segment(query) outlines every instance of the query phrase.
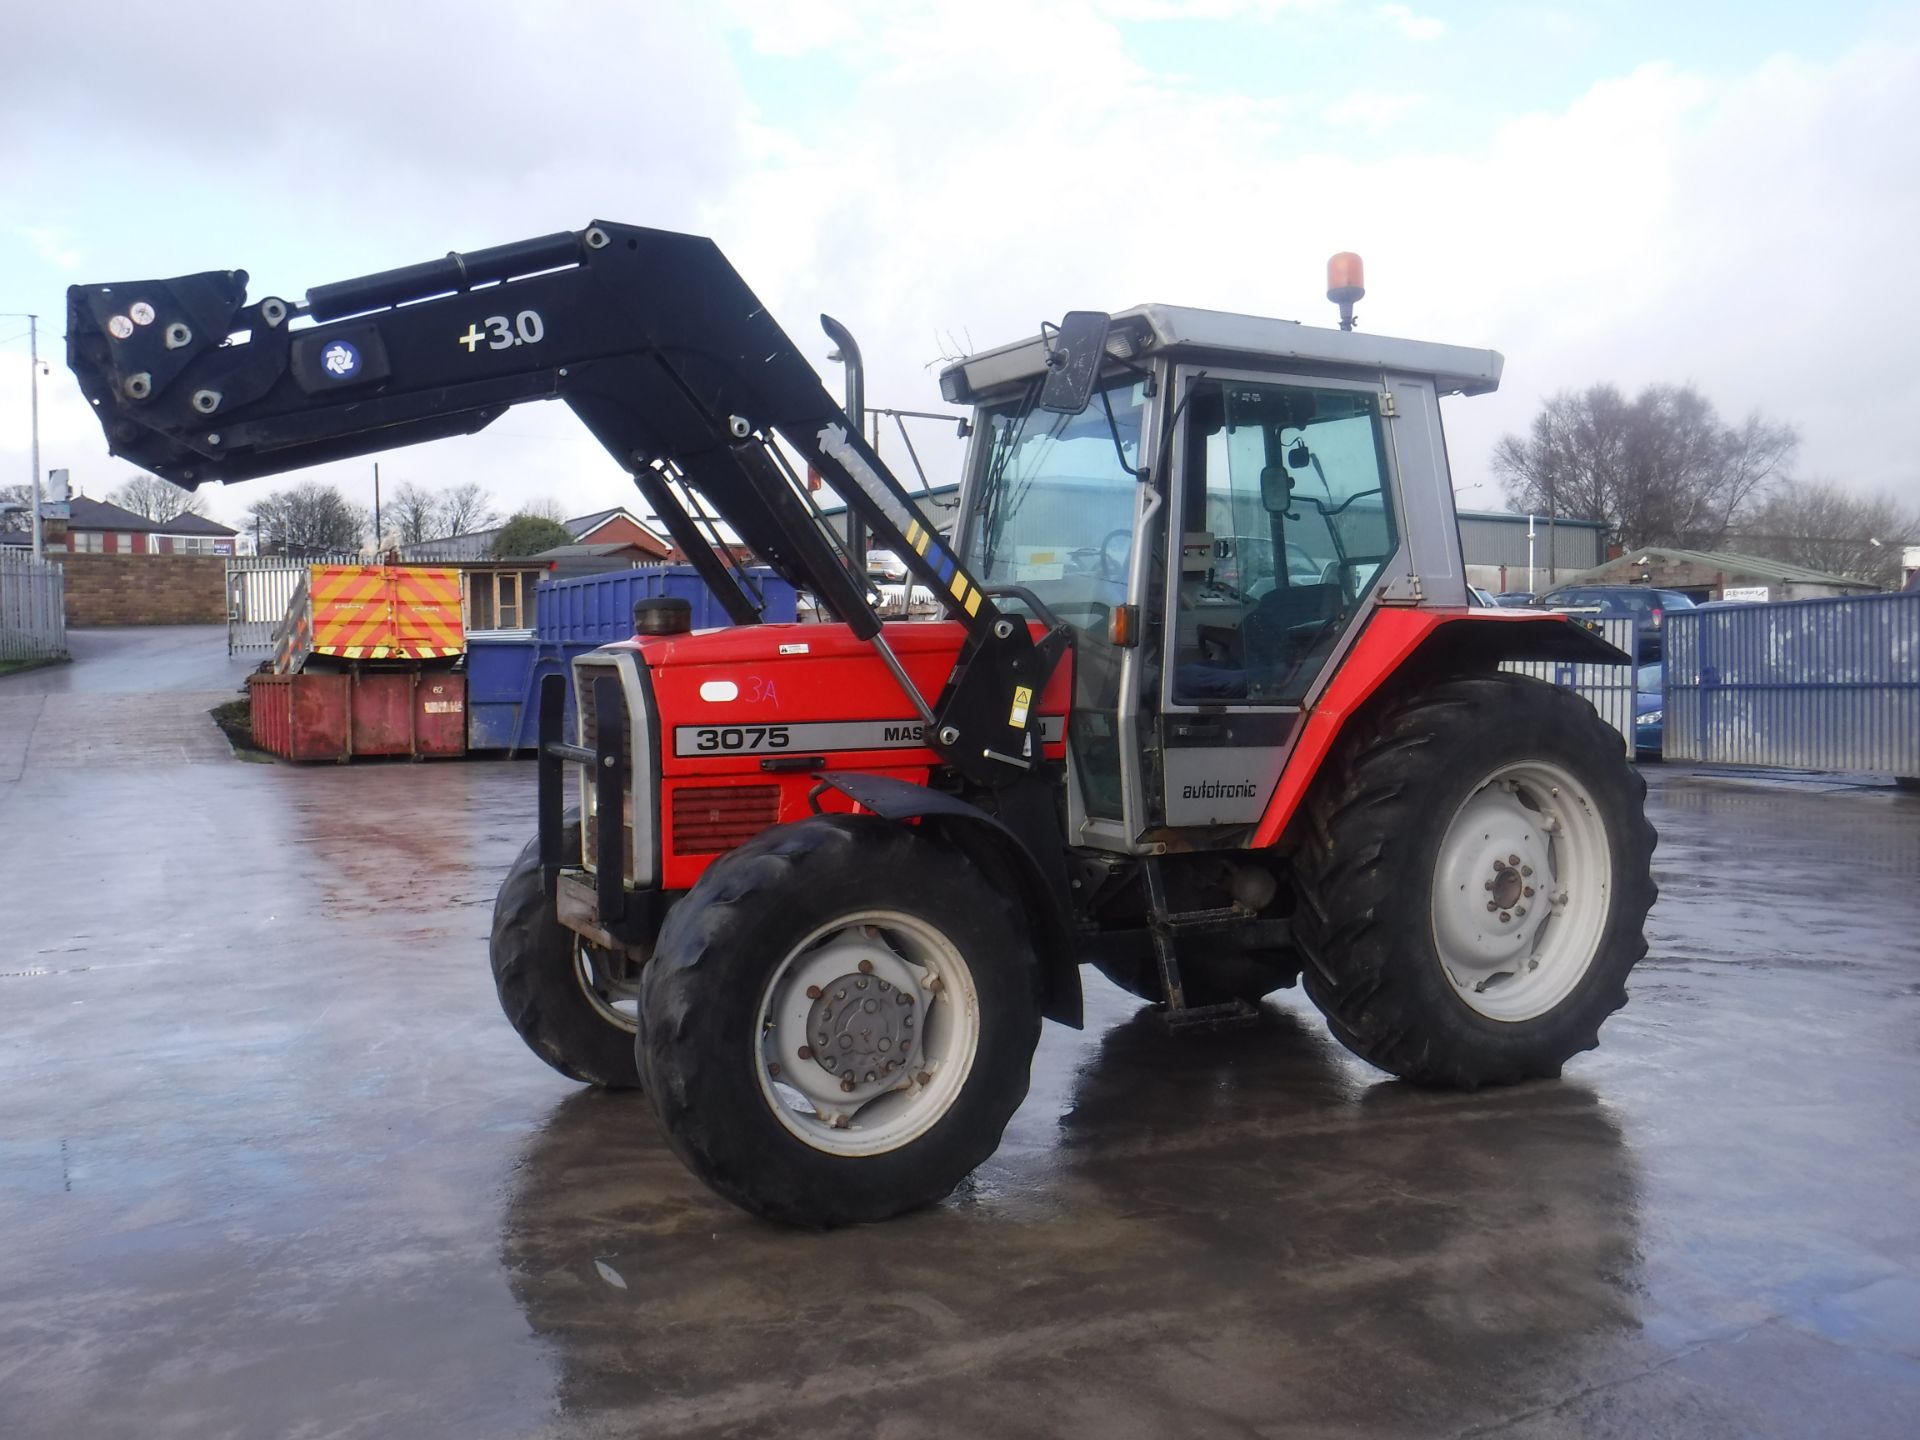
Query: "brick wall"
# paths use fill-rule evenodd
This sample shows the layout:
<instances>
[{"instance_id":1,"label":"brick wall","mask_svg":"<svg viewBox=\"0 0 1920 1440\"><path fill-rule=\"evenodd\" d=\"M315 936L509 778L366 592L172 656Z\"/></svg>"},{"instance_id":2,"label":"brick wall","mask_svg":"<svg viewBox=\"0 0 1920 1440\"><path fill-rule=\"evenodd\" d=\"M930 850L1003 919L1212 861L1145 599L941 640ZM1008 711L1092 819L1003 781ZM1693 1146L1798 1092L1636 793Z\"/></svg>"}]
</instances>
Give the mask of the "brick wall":
<instances>
[{"instance_id":1,"label":"brick wall","mask_svg":"<svg viewBox=\"0 0 1920 1440\"><path fill-rule=\"evenodd\" d=\"M225 619L225 559L218 557L75 553L58 557L65 570L66 616L68 627L223 623Z\"/></svg>"}]
</instances>

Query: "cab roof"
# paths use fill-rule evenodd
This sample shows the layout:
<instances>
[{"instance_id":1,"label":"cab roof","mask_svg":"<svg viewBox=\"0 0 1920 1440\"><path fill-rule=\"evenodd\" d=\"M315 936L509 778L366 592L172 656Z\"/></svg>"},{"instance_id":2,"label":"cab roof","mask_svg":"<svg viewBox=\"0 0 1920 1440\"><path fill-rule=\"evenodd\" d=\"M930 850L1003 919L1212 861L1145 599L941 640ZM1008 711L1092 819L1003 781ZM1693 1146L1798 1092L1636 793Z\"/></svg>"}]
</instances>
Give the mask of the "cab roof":
<instances>
[{"instance_id":1,"label":"cab roof","mask_svg":"<svg viewBox=\"0 0 1920 1440\"><path fill-rule=\"evenodd\" d=\"M1504 362L1497 351L1304 325L1298 322L1188 307L1146 304L1113 314L1108 348L1117 358L1134 359L1174 352L1224 359L1239 358L1265 366L1277 362L1309 369L1410 373L1432 377L1441 393L1480 394L1497 390ZM990 392L1040 375L1046 367L1044 338L1036 336L959 359L941 372L942 393L950 403L971 403Z\"/></svg>"}]
</instances>

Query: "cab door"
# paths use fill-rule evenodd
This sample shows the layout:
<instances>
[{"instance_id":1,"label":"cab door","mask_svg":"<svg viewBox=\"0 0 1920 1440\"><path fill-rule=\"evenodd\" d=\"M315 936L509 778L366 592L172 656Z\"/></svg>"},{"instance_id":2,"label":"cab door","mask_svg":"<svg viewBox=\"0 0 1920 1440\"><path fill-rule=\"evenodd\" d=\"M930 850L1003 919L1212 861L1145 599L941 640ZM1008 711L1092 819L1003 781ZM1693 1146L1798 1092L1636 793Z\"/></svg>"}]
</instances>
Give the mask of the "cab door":
<instances>
[{"instance_id":1,"label":"cab door","mask_svg":"<svg viewBox=\"0 0 1920 1440\"><path fill-rule=\"evenodd\" d=\"M1182 368L1175 376L1181 420L1174 448L1172 532L1164 593L1167 652L1160 679L1155 817L1168 828L1252 825L1266 809L1304 712L1369 614L1404 570L1404 520L1397 489L1387 385L1377 381Z\"/></svg>"}]
</instances>

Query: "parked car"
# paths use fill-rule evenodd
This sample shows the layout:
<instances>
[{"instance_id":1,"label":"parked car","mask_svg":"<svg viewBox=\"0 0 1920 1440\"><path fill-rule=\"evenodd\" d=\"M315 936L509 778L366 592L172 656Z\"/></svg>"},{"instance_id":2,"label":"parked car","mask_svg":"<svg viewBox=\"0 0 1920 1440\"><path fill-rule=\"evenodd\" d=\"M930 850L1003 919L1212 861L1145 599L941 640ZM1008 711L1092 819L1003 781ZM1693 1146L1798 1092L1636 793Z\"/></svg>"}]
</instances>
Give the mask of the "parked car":
<instances>
[{"instance_id":1,"label":"parked car","mask_svg":"<svg viewBox=\"0 0 1920 1440\"><path fill-rule=\"evenodd\" d=\"M1525 608L1534 604L1536 592L1520 590L1501 592L1493 597L1497 606L1508 608Z\"/></svg>"},{"instance_id":2,"label":"parked car","mask_svg":"<svg viewBox=\"0 0 1920 1440\"><path fill-rule=\"evenodd\" d=\"M1636 672L1636 698L1635 739L1636 757L1640 759L1661 759L1663 752L1664 724L1664 660L1640 664Z\"/></svg>"},{"instance_id":3,"label":"parked car","mask_svg":"<svg viewBox=\"0 0 1920 1440\"><path fill-rule=\"evenodd\" d=\"M1661 630L1664 615L1667 611L1697 608L1694 601L1682 592L1645 586L1571 585L1549 592L1534 603L1544 608L1603 616L1633 616L1639 623L1639 662L1661 659L1663 653Z\"/></svg>"},{"instance_id":4,"label":"parked car","mask_svg":"<svg viewBox=\"0 0 1920 1440\"><path fill-rule=\"evenodd\" d=\"M1497 603L1494 597L1479 586L1468 585L1469 604L1481 608L1496 608Z\"/></svg>"}]
</instances>

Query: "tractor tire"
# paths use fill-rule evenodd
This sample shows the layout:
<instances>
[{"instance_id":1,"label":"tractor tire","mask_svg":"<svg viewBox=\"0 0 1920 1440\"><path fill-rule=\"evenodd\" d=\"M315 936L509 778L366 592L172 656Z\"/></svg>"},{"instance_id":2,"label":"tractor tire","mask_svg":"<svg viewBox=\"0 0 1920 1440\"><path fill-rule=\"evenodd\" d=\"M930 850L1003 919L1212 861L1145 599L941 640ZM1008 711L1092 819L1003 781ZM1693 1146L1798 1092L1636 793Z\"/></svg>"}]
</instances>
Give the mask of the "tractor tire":
<instances>
[{"instance_id":1,"label":"tractor tire","mask_svg":"<svg viewBox=\"0 0 1920 1440\"><path fill-rule=\"evenodd\" d=\"M537 837L523 849L497 894L490 944L491 968L503 1012L531 1050L555 1070L573 1080L610 1089L636 1089L640 1082L634 1046L638 1026L618 1011L612 992L597 986L596 972L581 948L586 943L559 922L544 886ZM564 853L579 853L579 821L570 817L563 835Z\"/></svg>"},{"instance_id":2,"label":"tractor tire","mask_svg":"<svg viewBox=\"0 0 1920 1440\"><path fill-rule=\"evenodd\" d=\"M1600 1025L1626 1002L1625 979L1646 951L1643 922L1658 893L1650 872L1656 833L1644 814L1645 782L1626 758L1620 737L1574 694L1522 676L1490 674L1444 680L1363 717L1337 747L1306 799L1304 835L1293 857L1300 903L1294 931L1305 962L1303 986L1341 1042L1368 1063L1416 1084L1471 1089L1559 1075L1566 1060L1597 1045Z\"/></svg>"},{"instance_id":3,"label":"tractor tire","mask_svg":"<svg viewBox=\"0 0 1920 1440\"><path fill-rule=\"evenodd\" d=\"M1012 901L955 852L916 829L872 817L829 815L773 827L717 861L669 914L641 984L640 1070L669 1143L694 1174L728 1200L768 1220L815 1229L880 1220L941 1200L992 1153L1027 1091L1042 1007L1040 970Z\"/></svg>"}]
</instances>

